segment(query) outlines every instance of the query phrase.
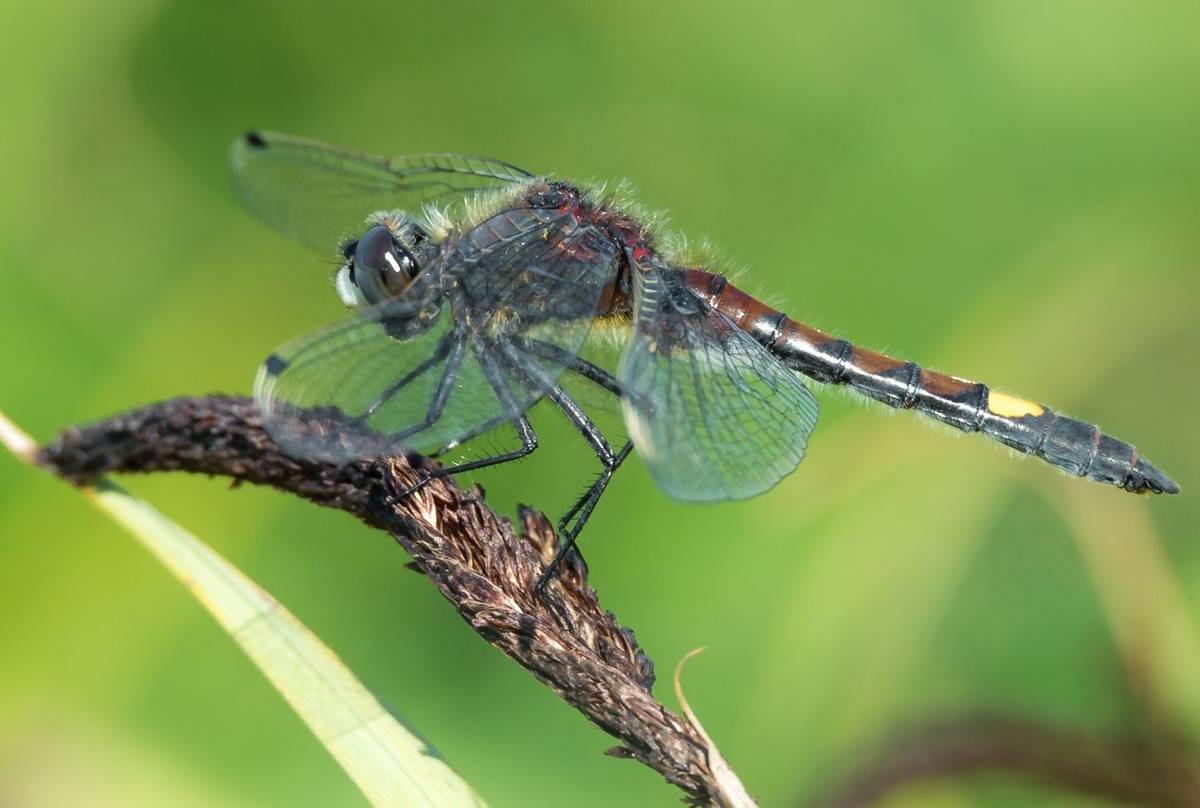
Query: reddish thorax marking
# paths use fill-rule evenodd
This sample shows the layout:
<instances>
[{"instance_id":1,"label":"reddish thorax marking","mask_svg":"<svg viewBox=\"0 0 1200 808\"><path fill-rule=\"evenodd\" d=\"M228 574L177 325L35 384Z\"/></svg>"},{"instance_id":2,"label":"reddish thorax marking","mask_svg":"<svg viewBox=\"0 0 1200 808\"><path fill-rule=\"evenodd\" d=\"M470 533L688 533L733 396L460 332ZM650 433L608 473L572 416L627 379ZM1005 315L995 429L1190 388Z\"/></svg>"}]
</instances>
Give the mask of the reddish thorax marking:
<instances>
[{"instance_id":1,"label":"reddish thorax marking","mask_svg":"<svg viewBox=\"0 0 1200 808\"><path fill-rule=\"evenodd\" d=\"M572 213L582 222L586 222L607 233L619 245L617 269L601 294L598 311L600 317L628 316L632 310L631 268L629 262L643 262L653 254L646 232L639 224L621 212L593 205L585 201L577 201Z\"/></svg>"}]
</instances>

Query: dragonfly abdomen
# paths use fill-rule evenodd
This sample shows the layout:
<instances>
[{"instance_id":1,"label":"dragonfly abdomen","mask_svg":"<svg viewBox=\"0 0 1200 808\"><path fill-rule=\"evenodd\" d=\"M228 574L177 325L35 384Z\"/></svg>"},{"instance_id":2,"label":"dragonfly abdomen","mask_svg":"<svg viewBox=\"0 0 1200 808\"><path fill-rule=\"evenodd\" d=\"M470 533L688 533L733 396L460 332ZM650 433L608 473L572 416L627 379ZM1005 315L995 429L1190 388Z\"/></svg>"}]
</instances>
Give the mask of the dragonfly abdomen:
<instances>
[{"instance_id":1,"label":"dragonfly abdomen","mask_svg":"<svg viewBox=\"0 0 1200 808\"><path fill-rule=\"evenodd\" d=\"M1034 455L1071 474L1121 487L1132 492L1178 493L1178 484L1139 455L1135 447L1101 432L1097 427L1053 411L1047 406L989 389L987 385L923 368L917 364L874 352L796 321L736 288L721 276L697 270L685 270L685 284L695 294L755 338L790 367L822 383L846 385L891 407L915 410L963 431L982 433L1022 453Z\"/></svg>"}]
</instances>

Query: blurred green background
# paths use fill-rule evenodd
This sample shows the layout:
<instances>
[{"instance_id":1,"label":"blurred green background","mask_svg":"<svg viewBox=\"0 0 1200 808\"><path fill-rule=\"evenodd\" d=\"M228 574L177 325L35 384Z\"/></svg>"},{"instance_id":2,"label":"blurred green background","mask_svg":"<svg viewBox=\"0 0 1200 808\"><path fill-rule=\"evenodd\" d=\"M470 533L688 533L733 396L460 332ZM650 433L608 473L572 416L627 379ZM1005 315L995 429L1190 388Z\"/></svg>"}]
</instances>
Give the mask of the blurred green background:
<instances>
[{"instance_id":1,"label":"blurred green background","mask_svg":"<svg viewBox=\"0 0 1200 808\"><path fill-rule=\"evenodd\" d=\"M233 201L224 160L230 139L252 126L295 132L370 151L450 150L483 153L568 177L631 178L648 206L669 208L678 230L711 237L745 274L740 283L802 319L870 346L1049 402L1133 442L1183 484L1182 497L1147 499L1068 479L1045 465L827 390L807 463L766 496L744 503L692 507L666 500L635 460L620 473L582 538L595 585L658 663L664 700L675 661L695 646L709 646L684 677L690 701L732 765L766 806L812 799L899 730L949 716L996 712L1100 731L1129 730L1154 717L1200 739L1200 434L1195 424L1200 307L1200 4L1121 2L714 3L198 3L125 0L12 6L0 34L5 121L0 134L0 407L42 441L58 428L173 395L248 391L257 363L277 344L341 315L324 262L254 222ZM0 456L0 804L330 805L362 801L350 782L234 645L150 556L61 483ZM678 793L638 765L600 755L613 742L472 634L389 541L345 516L265 491L179 475L125 481L229 558L284 602L495 805L673 804ZM585 448L550 417L540 452L526 464L477 477L504 513L523 500L557 515L594 470ZM913 805L1075 804L1071 798L1002 778L973 778L911 788L896 800Z\"/></svg>"}]
</instances>

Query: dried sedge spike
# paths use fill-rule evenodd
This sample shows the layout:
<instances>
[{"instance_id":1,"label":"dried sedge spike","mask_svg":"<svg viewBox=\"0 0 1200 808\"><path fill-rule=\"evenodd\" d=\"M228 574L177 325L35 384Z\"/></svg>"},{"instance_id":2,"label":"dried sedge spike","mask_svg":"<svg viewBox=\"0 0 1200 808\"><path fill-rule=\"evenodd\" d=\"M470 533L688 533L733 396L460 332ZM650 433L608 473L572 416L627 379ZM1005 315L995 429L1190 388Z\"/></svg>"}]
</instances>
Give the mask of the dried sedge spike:
<instances>
[{"instance_id":1,"label":"dried sedge spike","mask_svg":"<svg viewBox=\"0 0 1200 808\"><path fill-rule=\"evenodd\" d=\"M636 758L685 791L688 801L706 804L726 801L707 761L707 746L689 725L653 699L654 666L629 629L620 626L587 583L587 567L578 555L572 556L541 599L534 594L534 583L559 544L546 517L526 507L520 510L521 534L486 506L481 489L463 490L448 479L436 479L412 496L402 496L432 462L420 457L391 457L382 461L347 460L335 463L288 456L268 437L253 401L239 397L179 398L135 410L87 427L69 429L38 455L39 463L79 485L108 472L141 473L175 470L231 477L231 481L271 485L324 506L338 508L391 535L412 556L408 566L426 575L474 631L521 665L597 725L620 741L618 756ZM309 439L359 444L360 436L330 433L320 413L296 413L293 428Z\"/></svg>"}]
</instances>

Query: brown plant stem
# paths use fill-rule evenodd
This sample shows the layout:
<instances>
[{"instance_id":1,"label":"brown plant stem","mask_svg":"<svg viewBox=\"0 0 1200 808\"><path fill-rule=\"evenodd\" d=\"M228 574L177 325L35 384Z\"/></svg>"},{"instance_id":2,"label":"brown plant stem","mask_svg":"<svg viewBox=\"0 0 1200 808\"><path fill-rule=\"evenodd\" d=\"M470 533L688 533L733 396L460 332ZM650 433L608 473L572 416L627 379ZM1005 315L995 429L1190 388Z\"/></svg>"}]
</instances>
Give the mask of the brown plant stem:
<instances>
[{"instance_id":1,"label":"brown plant stem","mask_svg":"<svg viewBox=\"0 0 1200 808\"><path fill-rule=\"evenodd\" d=\"M478 635L501 650L620 743L610 754L637 759L683 790L689 801L699 804L745 805L744 792L733 773L710 767L710 754L717 752L691 723L668 710L653 697L654 665L638 646L632 631L620 626L587 584L586 569L578 559L565 565L542 599L534 595L534 584L558 542L544 515L522 508L520 533L486 506L481 489L462 490L451 479L436 479L412 496L401 496L431 464L423 458L392 457L378 461L324 462L294 458L281 450L264 430L254 402L242 397L211 396L175 399L137 409L86 427L67 429L55 443L39 451L37 462L77 485L109 472L134 473L181 471L231 477L234 481L269 485L327 507L339 508L392 536ZM296 426L327 439L317 417Z\"/></svg>"},{"instance_id":2,"label":"brown plant stem","mask_svg":"<svg viewBox=\"0 0 1200 808\"><path fill-rule=\"evenodd\" d=\"M894 791L917 782L988 772L1025 777L1070 792L1125 804L1171 808L1193 808L1200 805L1200 768L1185 745L1170 737L1106 737L1096 733L1054 727L1033 721L995 718L954 722L931 727L899 739L852 775L822 804L828 808L852 808L875 804Z\"/></svg>"}]
</instances>

